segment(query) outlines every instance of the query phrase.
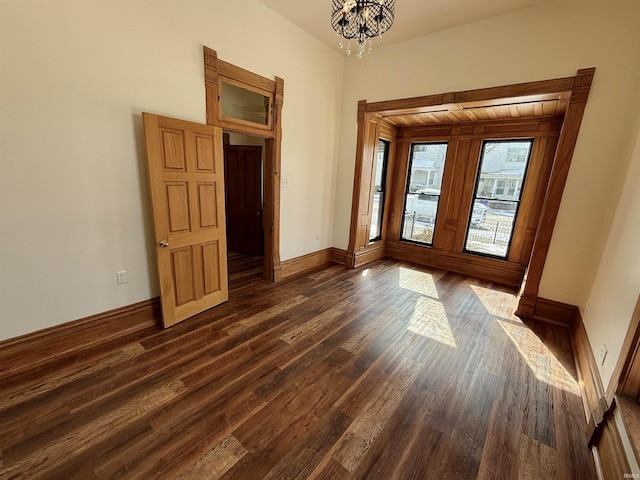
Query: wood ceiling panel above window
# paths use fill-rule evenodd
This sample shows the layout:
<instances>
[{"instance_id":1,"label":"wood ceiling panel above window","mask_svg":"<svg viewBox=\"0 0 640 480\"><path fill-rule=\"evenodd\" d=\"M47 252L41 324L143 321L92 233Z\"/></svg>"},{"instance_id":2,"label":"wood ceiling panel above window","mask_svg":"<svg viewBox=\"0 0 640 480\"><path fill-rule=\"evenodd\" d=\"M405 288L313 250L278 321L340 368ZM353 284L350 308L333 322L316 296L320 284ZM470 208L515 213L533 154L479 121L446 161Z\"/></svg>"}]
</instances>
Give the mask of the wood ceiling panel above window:
<instances>
[{"instance_id":1,"label":"wood ceiling panel above window","mask_svg":"<svg viewBox=\"0 0 640 480\"><path fill-rule=\"evenodd\" d=\"M404 111L384 111L378 114L381 119L396 127L424 126L442 124L476 122L494 120L505 120L564 115L568 105L570 94L564 92L552 94L523 97L516 99L509 99L508 103L500 103L495 100L490 100L430 106L420 108L416 107Z\"/></svg>"}]
</instances>

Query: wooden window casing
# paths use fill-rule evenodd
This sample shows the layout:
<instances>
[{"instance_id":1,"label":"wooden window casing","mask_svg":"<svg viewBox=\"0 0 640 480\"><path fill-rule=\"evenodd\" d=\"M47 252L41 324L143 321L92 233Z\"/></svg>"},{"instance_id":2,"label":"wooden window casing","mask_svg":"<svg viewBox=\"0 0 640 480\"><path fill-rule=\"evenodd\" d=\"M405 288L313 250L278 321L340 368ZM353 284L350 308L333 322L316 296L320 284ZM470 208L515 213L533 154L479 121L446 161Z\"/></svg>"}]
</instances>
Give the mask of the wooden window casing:
<instances>
[{"instance_id":1,"label":"wooden window casing","mask_svg":"<svg viewBox=\"0 0 640 480\"><path fill-rule=\"evenodd\" d=\"M408 210L407 208L408 198L411 192L411 178L413 175L413 165L415 160L416 146L423 146L427 147L436 146L444 146L445 150L448 151L448 142L412 143L409 148L409 159L407 164L406 175L405 188L403 192L402 203L402 208L399 237L401 241L413 243L420 245L432 246L433 242L433 237L430 241L426 238L419 239L415 237L407 237L406 235L408 217L406 213ZM429 196L437 196L438 200L433 219L434 225L438 223L438 214L441 210L440 205L441 194ZM435 175L431 176L432 170L428 174L428 180L425 185L428 189L432 184L429 180L435 180ZM397 196L397 187L394 192Z\"/></svg>"},{"instance_id":2,"label":"wooden window casing","mask_svg":"<svg viewBox=\"0 0 640 480\"><path fill-rule=\"evenodd\" d=\"M562 122L562 118L552 117L538 120L476 122L472 124L407 128L398 130L398 153L395 165L397 172L395 176L398 180L390 197L393 204L391 215L392 220L387 232L386 253L390 257L420 263L484 278L514 286L521 284L531 252L544 198L541 194L548 182ZM503 140L534 139L527 178L522 193L521 207L513 231L511 245L506 259L493 258L464 251L468 222L471 211L483 140ZM448 143L439 208L432 246L418 245L400 240L410 151L411 144L424 141Z\"/></svg>"},{"instance_id":3,"label":"wooden window casing","mask_svg":"<svg viewBox=\"0 0 640 480\"><path fill-rule=\"evenodd\" d=\"M596 68L579 69L576 76L405 99L367 103L364 99L358 103L358 129L350 235L346 259L347 266L355 267L386 256L399 258L486 278L510 285L519 285L521 294L516 314L522 317L534 317L537 307L539 286L579 130ZM505 138L535 138L532 157L545 159L531 164L521 203L530 206L520 212L507 260L476 257L470 261L471 255L462 253L466 228L459 228L460 220L468 218L473 192L462 185L473 185L482 139ZM447 209L447 217L436 224L433 248L411 245L398 241L402 211L401 196L396 192L404 190L410 141L450 141L445 170L443 184L449 184L448 193L444 190L440 200ZM381 242L368 242L373 154L373 146L384 131L393 136L387 179L388 202ZM562 105L562 116L549 118L545 111L550 101ZM476 159L473 166L460 163L464 159ZM505 110L507 118L498 118L499 110ZM479 118L497 118L495 121L478 121ZM520 116L521 111L531 112Z\"/></svg>"},{"instance_id":4,"label":"wooden window casing","mask_svg":"<svg viewBox=\"0 0 640 480\"><path fill-rule=\"evenodd\" d=\"M374 180L372 187L372 197L377 193L379 196L378 215L376 221L378 225L378 229L375 236L369 230L369 242L375 242L382 239L382 224L385 220L384 215L384 209L387 198L386 183L388 168L388 163L390 146L390 142L383 139L379 139L377 156L374 162L374 170L372 179ZM381 143L384 149L383 154L381 173L381 184L379 190L375 179L377 168L378 157L380 154L380 149ZM373 217L374 213L372 210L372 216L370 224L370 229L373 222Z\"/></svg>"}]
</instances>

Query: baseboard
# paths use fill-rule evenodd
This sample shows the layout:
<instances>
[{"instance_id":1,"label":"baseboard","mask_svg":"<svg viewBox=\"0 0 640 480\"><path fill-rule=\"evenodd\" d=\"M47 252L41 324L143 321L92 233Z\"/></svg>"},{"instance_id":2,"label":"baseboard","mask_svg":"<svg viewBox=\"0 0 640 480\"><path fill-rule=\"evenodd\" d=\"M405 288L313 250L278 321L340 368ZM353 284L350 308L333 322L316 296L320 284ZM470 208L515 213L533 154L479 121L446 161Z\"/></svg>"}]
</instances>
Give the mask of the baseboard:
<instances>
[{"instance_id":1,"label":"baseboard","mask_svg":"<svg viewBox=\"0 0 640 480\"><path fill-rule=\"evenodd\" d=\"M346 257L347 259L347 252L348 251L333 247L332 249L331 247L331 262L346 266L347 262Z\"/></svg>"},{"instance_id":2,"label":"baseboard","mask_svg":"<svg viewBox=\"0 0 640 480\"><path fill-rule=\"evenodd\" d=\"M489 280L498 283L510 286L520 287L524 274L524 267L516 263L470 255L462 253L448 252L432 249L406 242L387 240L385 253L387 257L459 273L470 276Z\"/></svg>"},{"instance_id":3,"label":"baseboard","mask_svg":"<svg viewBox=\"0 0 640 480\"><path fill-rule=\"evenodd\" d=\"M357 251L346 251L347 266L351 268L356 268L381 259L386 255L386 241L380 241L371 244Z\"/></svg>"},{"instance_id":4,"label":"baseboard","mask_svg":"<svg viewBox=\"0 0 640 480\"><path fill-rule=\"evenodd\" d=\"M58 325L0 342L0 365L2 365L2 376L15 374L57 357L65 356L89 350L95 345L107 341L111 338L122 337L159 324L160 314L159 297L120 307L112 310Z\"/></svg>"},{"instance_id":5,"label":"baseboard","mask_svg":"<svg viewBox=\"0 0 640 480\"><path fill-rule=\"evenodd\" d=\"M609 408L605 399L605 391L598 370L597 365L579 309L576 308L576 312L571 329L571 340L579 383L581 386L581 394L585 408L585 414L588 421L597 424L601 421L604 414Z\"/></svg>"},{"instance_id":6,"label":"baseboard","mask_svg":"<svg viewBox=\"0 0 640 480\"><path fill-rule=\"evenodd\" d=\"M623 478L624 473L630 473L629 461L622 438L627 435L626 431L621 431L615 418L618 414L615 400L607 401L604 388L579 307L538 297L527 297L526 302L527 312L532 312L528 319L554 324L564 328L569 328L573 352L585 417L587 423L585 436L592 451L599 479Z\"/></svg>"},{"instance_id":7,"label":"baseboard","mask_svg":"<svg viewBox=\"0 0 640 480\"><path fill-rule=\"evenodd\" d=\"M572 327L574 323L576 316L579 312L578 307L576 306L543 298L539 297L535 299L533 314L532 318L535 320L556 324L568 327Z\"/></svg>"},{"instance_id":8,"label":"baseboard","mask_svg":"<svg viewBox=\"0 0 640 480\"><path fill-rule=\"evenodd\" d=\"M159 324L161 316L159 299L158 297L124 306L108 311L5 340L0 342L0 363L2 370L0 377L10 376L57 357L66 356L89 350L98 343L103 343L111 338L122 337ZM328 248L317 252L281 262L275 270L279 277L286 278L331 263L345 263L346 251L332 248Z\"/></svg>"},{"instance_id":9,"label":"baseboard","mask_svg":"<svg viewBox=\"0 0 640 480\"><path fill-rule=\"evenodd\" d=\"M615 478L623 478L624 473L631 473L628 458L621 437L627 433L620 430L615 418L616 401L607 402L605 395L605 390L598 371L597 365L579 309L575 307L575 314L571 327L571 338L575 364L578 376L587 424L586 437L593 452L599 477L604 479ZM568 313L568 308L564 307L556 309L558 301L548 304L542 303L546 306L551 305L550 311L563 314Z\"/></svg>"},{"instance_id":10,"label":"baseboard","mask_svg":"<svg viewBox=\"0 0 640 480\"><path fill-rule=\"evenodd\" d=\"M321 267L332 262L332 259L334 254L332 248L328 248L301 256L286 260L281 262L281 275L283 279L317 268Z\"/></svg>"}]
</instances>

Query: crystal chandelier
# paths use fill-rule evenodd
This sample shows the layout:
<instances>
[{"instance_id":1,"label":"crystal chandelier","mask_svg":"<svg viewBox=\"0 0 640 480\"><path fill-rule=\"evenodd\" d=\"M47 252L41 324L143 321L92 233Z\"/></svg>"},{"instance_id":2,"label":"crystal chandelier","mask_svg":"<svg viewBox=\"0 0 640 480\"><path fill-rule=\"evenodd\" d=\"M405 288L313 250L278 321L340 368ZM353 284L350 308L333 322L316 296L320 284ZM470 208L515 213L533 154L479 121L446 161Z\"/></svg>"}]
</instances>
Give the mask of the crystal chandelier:
<instances>
[{"instance_id":1,"label":"crystal chandelier","mask_svg":"<svg viewBox=\"0 0 640 480\"><path fill-rule=\"evenodd\" d=\"M348 41L346 49L347 56L351 54L351 41L355 40L358 58L361 58L366 48L371 54L373 38L377 37L382 41L382 35L392 26L394 19L395 0L333 0L332 4L331 23L334 30L344 39ZM342 38L339 44L340 49L345 46Z\"/></svg>"}]
</instances>

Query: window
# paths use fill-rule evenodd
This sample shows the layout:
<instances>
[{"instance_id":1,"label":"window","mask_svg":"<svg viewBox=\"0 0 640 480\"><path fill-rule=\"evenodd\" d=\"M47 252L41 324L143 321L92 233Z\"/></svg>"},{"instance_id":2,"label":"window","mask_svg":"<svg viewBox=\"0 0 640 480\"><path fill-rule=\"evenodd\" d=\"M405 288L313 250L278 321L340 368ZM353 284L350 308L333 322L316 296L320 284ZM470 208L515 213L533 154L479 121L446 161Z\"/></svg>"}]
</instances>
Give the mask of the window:
<instances>
[{"instance_id":1,"label":"window","mask_svg":"<svg viewBox=\"0 0 640 480\"><path fill-rule=\"evenodd\" d=\"M233 122L245 124L254 124L261 127L270 127L270 116L272 96L267 92L263 93L251 90L245 86L238 85L229 80L221 78L220 85L221 92L220 97L221 119Z\"/></svg>"},{"instance_id":2,"label":"window","mask_svg":"<svg viewBox=\"0 0 640 480\"><path fill-rule=\"evenodd\" d=\"M533 140L484 141L472 208L468 224L465 246L465 251L501 258L507 258L514 229ZM487 188L495 181L495 189Z\"/></svg>"},{"instance_id":3,"label":"window","mask_svg":"<svg viewBox=\"0 0 640 480\"><path fill-rule=\"evenodd\" d=\"M447 143L412 144L408 178L404 206L404 214L401 232L401 239L425 244L432 245L445 161L447 150Z\"/></svg>"},{"instance_id":4,"label":"window","mask_svg":"<svg viewBox=\"0 0 640 480\"><path fill-rule=\"evenodd\" d=\"M385 192L386 176L390 142L380 139L378 143L378 148L375 163L375 173L371 212L371 221L369 233L369 241L375 241L381 239L381 229L383 217Z\"/></svg>"}]
</instances>

